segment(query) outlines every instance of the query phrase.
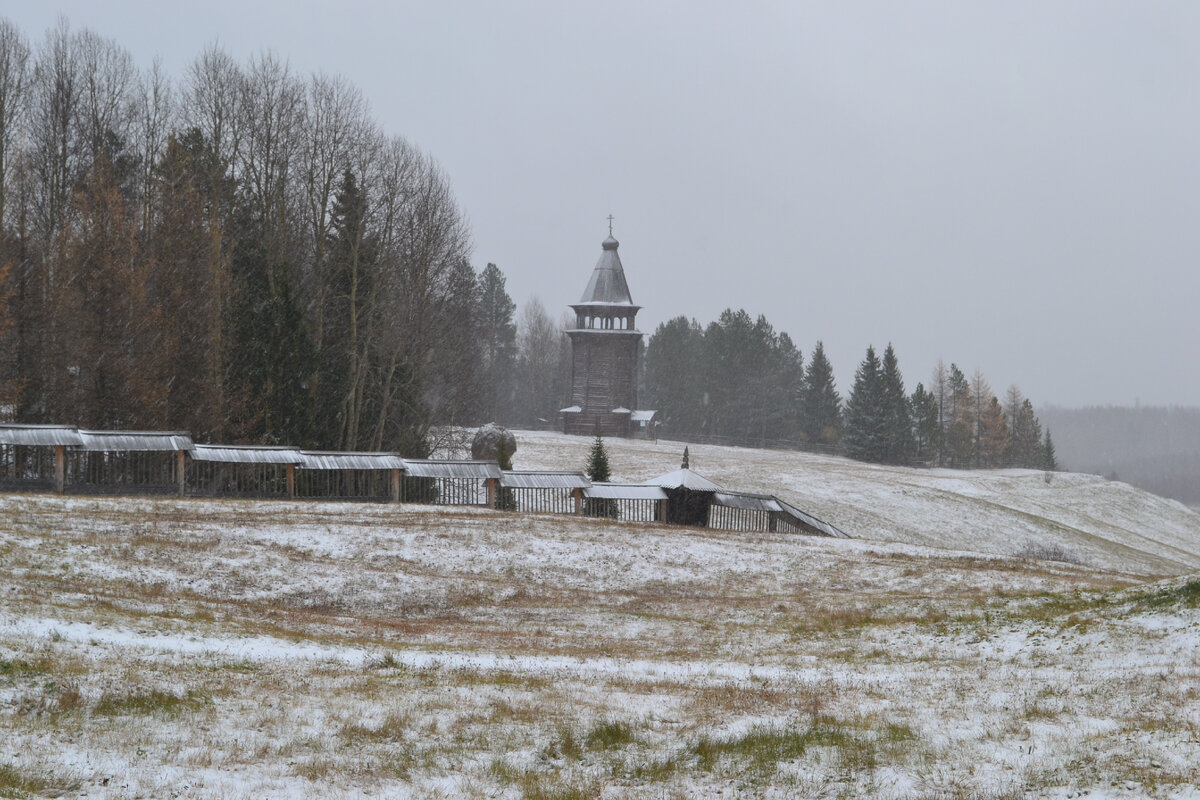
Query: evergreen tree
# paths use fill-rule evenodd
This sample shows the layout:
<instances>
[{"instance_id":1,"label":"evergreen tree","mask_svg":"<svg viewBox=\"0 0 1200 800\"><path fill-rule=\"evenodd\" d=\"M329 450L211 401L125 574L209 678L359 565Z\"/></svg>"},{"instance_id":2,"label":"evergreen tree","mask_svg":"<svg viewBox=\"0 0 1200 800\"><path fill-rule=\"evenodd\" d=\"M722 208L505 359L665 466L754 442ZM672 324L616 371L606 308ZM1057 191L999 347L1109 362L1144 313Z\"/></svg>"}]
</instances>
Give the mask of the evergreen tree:
<instances>
[{"instance_id":1,"label":"evergreen tree","mask_svg":"<svg viewBox=\"0 0 1200 800\"><path fill-rule=\"evenodd\" d=\"M761 395L765 385L765 375L761 365L768 362L770 349L769 340L773 332L761 317L758 326L745 310L726 309L705 331L705 390L708 396L704 427L705 433L744 441L761 434L760 418L765 400Z\"/></svg>"},{"instance_id":2,"label":"evergreen tree","mask_svg":"<svg viewBox=\"0 0 1200 800\"><path fill-rule=\"evenodd\" d=\"M802 354L787 333L781 332L770 340L770 358L768 364L764 365L765 379L762 389L765 405L761 422L762 438L795 441L802 437L802 421L800 401L803 391L805 373ZM771 328L765 318L760 316L758 324Z\"/></svg>"},{"instance_id":3,"label":"evergreen tree","mask_svg":"<svg viewBox=\"0 0 1200 800\"><path fill-rule=\"evenodd\" d=\"M370 332L374 311L374 259L370 240L366 235L366 200L353 173L345 170L331 213L329 242L326 249L330 273L329 290L321 317L323 327L316 385L320 445L334 449L354 449L363 446L361 431L370 370Z\"/></svg>"},{"instance_id":4,"label":"evergreen tree","mask_svg":"<svg viewBox=\"0 0 1200 800\"><path fill-rule=\"evenodd\" d=\"M246 415L238 424L243 439L270 444L287 444L304 447L314 445L313 409L308 383L316 361L300 308L291 285L291 264L273 260L258 226L243 209L240 215L233 261L235 339L230 368L231 392L245 392Z\"/></svg>"},{"instance_id":5,"label":"evergreen tree","mask_svg":"<svg viewBox=\"0 0 1200 800\"><path fill-rule=\"evenodd\" d=\"M591 482L608 482L611 478L611 473L607 451L602 437L598 432L589 452L588 461L586 467L586 474Z\"/></svg>"},{"instance_id":6,"label":"evergreen tree","mask_svg":"<svg viewBox=\"0 0 1200 800\"><path fill-rule=\"evenodd\" d=\"M597 483L608 482L611 478L608 454L601 435L598 431L589 453L588 462L586 466L586 473L590 481ZM617 504L614 500L603 498L589 498L585 504L585 513L590 516L616 518L618 514Z\"/></svg>"},{"instance_id":7,"label":"evergreen tree","mask_svg":"<svg viewBox=\"0 0 1200 800\"><path fill-rule=\"evenodd\" d=\"M1060 468L1056 458L1055 448L1048 427L1045 432L1044 441L1042 447L1042 468L1048 471L1056 471Z\"/></svg>"},{"instance_id":8,"label":"evergreen tree","mask_svg":"<svg viewBox=\"0 0 1200 800\"><path fill-rule=\"evenodd\" d=\"M942 432L939 420L939 407L935 395L925 390L923 384L919 383L910 400L913 418L913 433L915 458L920 463L929 464L936 458L941 448L941 438Z\"/></svg>"},{"instance_id":9,"label":"evergreen tree","mask_svg":"<svg viewBox=\"0 0 1200 800\"><path fill-rule=\"evenodd\" d=\"M869 345L865 358L856 371L855 382L847 403L843 435L842 439L848 456L857 460L877 462L881 461L886 453L887 419L880 362L873 347Z\"/></svg>"},{"instance_id":10,"label":"evergreen tree","mask_svg":"<svg viewBox=\"0 0 1200 800\"><path fill-rule=\"evenodd\" d=\"M943 419L945 426L945 440L948 459L951 466L959 468L967 468L971 466L974 453L975 433L969 382L957 365L951 363L948 382L949 398L948 409L944 412Z\"/></svg>"},{"instance_id":11,"label":"evergreen tree","mask_svg":"<svg viewBox=\"0 0 1200 800\"><path fill-rule=\"evenodd\" d=\"M822 341L817 341L805 374L801 392L801 419L804 433L810 443L832 445L840 439L842 424L841 399L836 391L832 367L825 353Z\"/></svg>"},{"instance_id":12,"label":"evergreen tree","mask_svg":"<svg viewBox=\"0 0 1200 800\"><path fill-rule=\"evenodd\" d=\"M884 354L880 374L884 437L883 448L880 458L884 463L907 463L915 447L912 431L912 414L898 362L893 346L889 343Z\"/></svg>"},{"instance_id":13,"label":"evergreen tree","mask_svg":"<svg viewBox=\"0 0 1200 800\"><path fill-rule=\"evenodd\" d=\"M700 432L704 416L704 331L697 322L680 316L659 325L648 342L644 358L647 408L659 409L662 428L672 436L689 436Z\"/></svg>"},{"instance_id":14,"label":"evergreen tree","mask_svg":"<svg viewBox=\"0 0 1200 800\"><path fill-rule=\"evenodd\" d=\"M483 350L483 362L485 413L493 421L506 421L512 412L515 391L516 325L514 320L515 304L507 293L505 276L494 263L488 263L479 277L478 321Z\"/></svg>"}]
</instances>

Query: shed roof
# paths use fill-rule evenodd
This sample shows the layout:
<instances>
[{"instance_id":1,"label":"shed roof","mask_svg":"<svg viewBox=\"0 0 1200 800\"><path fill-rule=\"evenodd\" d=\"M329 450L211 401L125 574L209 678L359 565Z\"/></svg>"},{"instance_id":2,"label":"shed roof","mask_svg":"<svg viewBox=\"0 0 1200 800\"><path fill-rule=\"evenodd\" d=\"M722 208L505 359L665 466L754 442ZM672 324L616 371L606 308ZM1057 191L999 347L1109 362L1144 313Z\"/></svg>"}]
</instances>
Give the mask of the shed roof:
<instances>
[{"instance_id":1,"label":"shed roof","mask_svg":"<svg viewBox=\"0 0 1200 800\"><path fill-rule=\"evenodd\" d=\"M778 512L782 509L777 499L772 496L741 492L719 491L714 493L713 500L714 504L731 508L770 512Z\"/></svg>"},{"instance_id":2,"label":"shed roof","mask_svg":"<svg viewBox=\"0 0 1200 800\"><path fill-rule=\"evenodd\" d=\"M35 446L78 446L82 444L82 439L77 429L73 426L10 424L0 424L0 444Z\"/></svg>"},{"instance_id":3,"label":"shed roof","mask_svg":"<svg viewBox=\"0 0 1200 800\"><path fill-rule=\"evenodd\" d=\"M586 488L592 485L589 480L583 472L523 471L504 471L501 476L500 485L506 488L539 489L575 489Z\"/></svg>"},{"instance_id":4,"label":"shed roof","mask_svg":"<svg viewBox=\"0 0 1200 800\"><path fill-rule=\"evenodd\" d=\"M82 449L94 452L139 451L184 451L192 449L193 443L190 434L185 432L112 431L79 430Z\"/></svg>"},{"instance_id":5,"label":"shed roof","mask_svg":"<svg viewBox=\"0 0 1200 800\"><path fill-rule=\"evenodd\" d=\"M629 290L618 253L619 242L610 235L602 242L602 254L595 267L586 289L581 298L580 304L596 303L606 305L633 305Z\"/></svg>"},{"instance_id":6,"label":"shed roof","mask_svg":"<svg viewBox=\"0 0 1200 800\"><path fill-rule=\"evenodd\" d=\"M193 460L200 461L247 464L293 464L298 465L304 463L304 457L298 449L287 447L218 445L194 445L189 453Z\"/></svg>"},{"instance_id":7,"label":"shed roof","mask_svg":"<svg viewBox=\"0 0 1200 800\"><path fill-rule=\"evenodd\" d=\"M636 422L648 422L654 420L658 414L658 410L634 410L631 415L631 421Z\"/></svg>"},{"instance_id":8,"label":"shed roof","mask_svg":"<svg viewBox=\"0 0 1200 800\"><path fill-rule=\"evenodd\" d=\"M304 460L298 465L300 469L321 470L406 470L404 458L394 453L372 452L349 452L309 451L305 450L300 452Z\"/></svg>"},{"instance_id":9,"label":"shed roof","mask_svg":"<svg viewBox=\"0 0 1200 800\"><path fill-rule=\"evenodd\" d=\"M683 468L644 482L646 485L653 485L662 487L666 489L675 489L684 488L699 491L721 491L722 487L687 468Z\"/></svg>"},{"instance_id":10,"label":"shed roof","mask_svg":"<svg viewBox=\"0 0 1200 800\"><path fill-rule=\"evenodd\" d=\"M783 500L776 498L783 512L824 534L836 538L843 538L848 539L852 537L835 526L817 518Z\"/></svg>"},{"instance_id":11,"label":"shed roof","mask_svg":"<svg viewBox=\"0 0 1200 800\"><path fill-rule=\"evenodd\" d=\"M667 500L667 495L663 488L644 484L593 483L590 487L584 489L584 496L589 498L623 500Z\"/></svg>"},{"instance_id":12,"label":"shed roof","mask_svg":"<svg viewBox=\"0 0 1200 800\"><path fill-rule=\"evenodd\" d=\"M452 461L403 459L409 477L415 477L449 479L499 479L502 475L498 462L494 461Z\"/></svg>"}]
</instances>

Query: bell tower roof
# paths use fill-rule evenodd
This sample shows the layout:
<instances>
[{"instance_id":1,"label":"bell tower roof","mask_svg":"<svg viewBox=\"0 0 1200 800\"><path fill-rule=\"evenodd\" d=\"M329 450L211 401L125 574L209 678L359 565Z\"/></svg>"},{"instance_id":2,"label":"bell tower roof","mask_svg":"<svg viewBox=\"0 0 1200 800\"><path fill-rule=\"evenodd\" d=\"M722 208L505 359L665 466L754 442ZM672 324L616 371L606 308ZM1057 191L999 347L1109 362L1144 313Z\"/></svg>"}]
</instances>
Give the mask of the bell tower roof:
<instances>
[{"instance_id":1,"label":"bell tower roof","mask_svg":"<svg viewBox=\"0 0 1200 800\"><path fill-rule=\"evenodd\" d=\"M602 252L579 304L633 305L633 303L618 252L619 243L611 234L611 229L610 234L602 243Z\"/></svg>"}]
</instances>

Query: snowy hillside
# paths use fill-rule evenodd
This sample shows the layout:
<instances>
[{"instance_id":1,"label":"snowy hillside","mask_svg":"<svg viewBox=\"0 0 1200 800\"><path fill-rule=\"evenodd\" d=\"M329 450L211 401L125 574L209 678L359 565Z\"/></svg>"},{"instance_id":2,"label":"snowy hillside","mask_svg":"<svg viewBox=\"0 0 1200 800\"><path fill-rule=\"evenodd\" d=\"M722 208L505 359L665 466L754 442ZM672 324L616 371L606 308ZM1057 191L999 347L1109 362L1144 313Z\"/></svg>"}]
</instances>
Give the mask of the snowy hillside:
<instances>
[{"instance_id":1,"label":"snowy hillside","mask_svg":"<svg viewBox=\"0 0 1200 800\"><path fill-rule=\"evenodd\" d=\"M1047 483L1045 472L1026 470L967 471L887 467L814 454L744 448L690 445L691 468L728 488L776 494L858 538L1007 556L1035 547L1058 548L1088 565L1146 575L1174 575L1200 570L1200 514L1175 501L1093 475L1054 472ZM642 481L679 467L683 444L665 441L606 440L615 480ZM515 467L526 469L582 469L591 440L552 433L519 431Z\"/></svg>"},{"instance_id":2,"label":"snowy hillside","mask_svg":"<svg viewBox=\"0 0 1200 800\"><path fill-rule=\"evenodd\" d=\"M890 800L1199 797L1200 579L1155 577L1195 564L1196 517L1178 506L1121 486L1069 475L915 472L794 454L700 447L692 451L694 467L729 486L776 492L832 520L859 538L846 540L777 533L746 534L571 517L421 506L0 495L0 797L365 798L545 800L868 797ZM519 434L518 467L578 468L590 442L547 434ZM645 479L678 466L677 445L609 442L618 478ZM1028 538L1070 547L1082 564L1011 556Z\"/></svg>"}]
</instances>

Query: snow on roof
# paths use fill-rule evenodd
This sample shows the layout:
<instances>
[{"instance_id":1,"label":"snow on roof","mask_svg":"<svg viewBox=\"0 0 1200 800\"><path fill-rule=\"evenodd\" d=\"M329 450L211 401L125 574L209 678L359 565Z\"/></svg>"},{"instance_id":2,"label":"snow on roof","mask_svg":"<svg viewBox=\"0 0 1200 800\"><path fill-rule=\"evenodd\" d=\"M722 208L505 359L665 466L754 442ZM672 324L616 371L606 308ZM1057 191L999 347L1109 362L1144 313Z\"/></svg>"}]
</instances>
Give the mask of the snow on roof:
<instances>
[{"instance_id":1,"label":"snow on roof","mask_svg":"<svg viewBox=\"0 0 1200 800\"><path fill-rule=\"evenodd\" d=\"M594 483L584 490L584 496L589 498L623 500L663 500L668 499L666 493L661 487L642 484Z\"/></svg>"},{"instance_id":2,"label":"snow on roof","mask_svg":"<svg viewBox=\"0 0 1200 800\"><path fill-rule=\"evenodd\" d=\"M0 424L0 444L34 446L78 446L82 444L82 439L77 429L71 426L48 425Z\"/></svg>"},{"instance_id":3,"label":"snow on roof","mask_svg":"<svg viewBox=\"0 0 1200 800\"><path fill-rule=\"evenodd\" d=\"M506 471L501 474L500 485L506 488L548 489L569 489L586 488L592 485L583 472L525 471Z\"/></svg>"},{"instance_id":4,"label":"snow on roof","mask_svg":"<svg viewBox=\"0 0 1200 800\"><path fill-rule=\"evenodd\" d=\"M451 461L403 459L409 477L452 479L500 479L502 475L498 462L494 461Z\"/></svg>"},{"instance_id":5,"label":"snow on roof","mask_svg":"<svg viewBox=\"0 0 1200 800\"><path fill-rule=\"evenodd\" d=\"M304 457L298 449L287 447L216 445L194 445L189 454L193 460L199 461L250 464L293 464L298 465L304 463Z\"/></svg>"},{"instance_id":6,"label":"snow on roof","mask_svg":"<svg viewBox=\"0 0 1200 800\"><path fill-rule=\"evenodd\" d=\"M642 485L650 485L659 486L666 489L675 489L682 488L699 491L722 491L722 487L694 472L689 469L684 468L647 481Z\"/></svg>"},{"instance_id":7,"label":"snow on roof","mask_svg":"<svg viewBox=\"0 0 1200 800\"><path fill-rule=\"evenodd\" d=\"M792 516L815 529L831 537L847 539L853 538L832 524L825 522L782 500L776 499L783 512Z\"/></svg>"},{"instance_id":8,"label":"snow on roof","mask_svg":"<svg viewBox=\"0 0 1200 800\"><path fill-rule=\"evenodd\" d=\"M778 512L782 510L778 501L772 496L741 492L719 491L714 493L713 498L714 504L736 509L753 510L771 512Z\"/></svg>"},{"instance_id":9,"label":"snow on roof","mask_svg":"<svg viewBox=\"0 0 1200 800\"><path fill-rule=\"evenodd\" d=\"M573 405L562 409L561 408L559 413L582 413L582 408L577 405Z\"/></svg>"},{"instance_id":10,"label":"snow on roof","mask_svg":"<svg viewBox=\"0 0 1200 800\"><path fill-rule=\"evenodd\" d=\"M633 410L631 416L631 421L636 422L646 422L654 420L658 413L658 410Z\"/></svg>"},{"instance_id":11,"label":"snow on roof","mask_svg":"<svg viewBox=\"0 0 1200 800\"><path fill-rule=\"evenodd\" d=\"M300 451L304 461L298 465L300 469L319 470L337 470L342 469L365 470L406 470L404 459L394 453L309 451Z\"/></svg>"},{"instance_id":12,"label":"snow on roof","mask_svg":"<svg viewBox=\"0 0 1200 800\"><path fill-rule=\"evenodd\" d=\"M622 414L632 414L631 410L622 406L614 409L613 408L611 413Z\"/></svg>"},{"instance_id":13,"label":"snow on roof","mask_svg":"<svg viewBox=\"0 0 1200 800\"><path fill-rule=\"evenodd\" d=\"M610 235L602 244L602 254L593 272L586 289L581 298L580 303L598 303L608 305L632 305L632 300L623 271L623 267L617 252L620 243Z\"/></svg>"},{"instance_id":14,"label":"snow on roof","mask_svg":"<svg viewBox=\"0 0 1200 800\"><path fill-rule=\"evenodd\" d=\"M79 430L83 450L96 452L139 451L184 451L193 449L193 443L190 434L186 432L109 431L99 431Z\"/></svg>"}]
</instances>

